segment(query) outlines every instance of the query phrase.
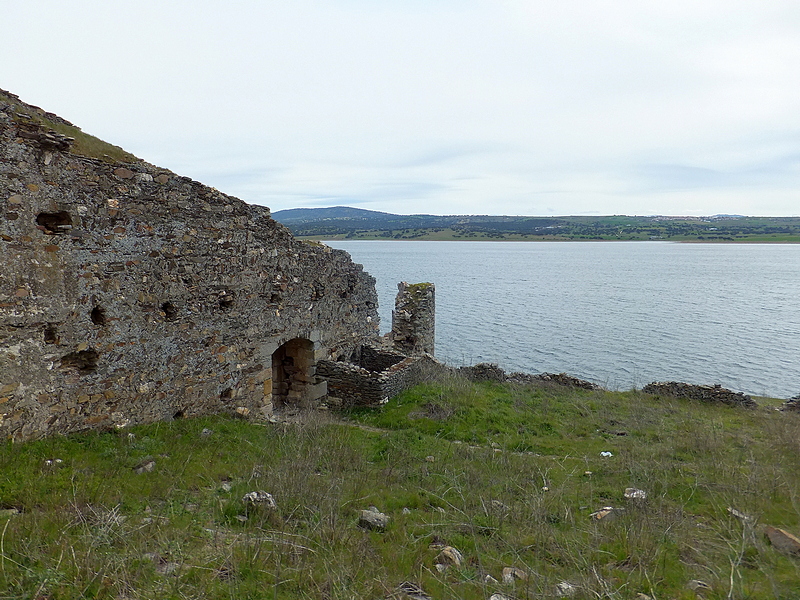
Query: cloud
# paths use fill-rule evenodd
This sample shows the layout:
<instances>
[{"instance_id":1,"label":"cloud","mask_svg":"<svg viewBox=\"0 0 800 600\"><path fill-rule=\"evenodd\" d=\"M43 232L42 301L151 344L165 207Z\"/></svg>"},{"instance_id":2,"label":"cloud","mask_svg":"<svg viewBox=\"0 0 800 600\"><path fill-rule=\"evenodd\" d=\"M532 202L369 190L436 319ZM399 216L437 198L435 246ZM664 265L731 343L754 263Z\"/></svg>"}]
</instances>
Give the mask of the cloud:
<instances>
[{"instance_id":1,"label":"cloud","mask_svg":"<svg viewBox=\"0 0 800 600\"><path fill-rule=\"evenodd\" d=\"M276 2L203 0L144 1L128 12L101 0L77 0L67 3L10 3L4 10L3 56L3 86L136 154L251 201L279 208L326 203L357 203L393 212L553 214L698 211L761 214L795 214L800 135L800 4L782 0L692 1L490 0L384 3L355 0Z\"/></svg>"}]
</instances>

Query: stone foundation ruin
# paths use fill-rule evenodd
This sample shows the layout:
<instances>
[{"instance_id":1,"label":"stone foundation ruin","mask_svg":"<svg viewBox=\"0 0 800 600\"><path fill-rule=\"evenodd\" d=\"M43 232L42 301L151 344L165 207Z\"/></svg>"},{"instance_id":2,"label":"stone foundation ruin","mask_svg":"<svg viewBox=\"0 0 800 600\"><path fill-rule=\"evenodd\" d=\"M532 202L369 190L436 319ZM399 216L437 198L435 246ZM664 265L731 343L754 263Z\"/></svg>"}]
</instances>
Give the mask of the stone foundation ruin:
<instances>
[{"instance_id":1,"label":"stone foundation ruin","mask_svg":"<svg viewBox=\"0 0 800 600\"><path fill-rule=\"evenodd\" d=\"M366 345L359 348L352 361L319 361L317 371L328 383L328 404L336 407L373 406L383 404L407 388L449 372L449 369L428 355L408 356L387 350Z\"/></svg>"},{"instance_id":2,"label":"stone foundation ruin","mask_svg":"<svg viewBox=\"0 0 800 600\"><path fill-rule=\"evenodd\" d=\"M251 205L189 179L139 160L122 164L103 156L82 156L70 150L74 140L49 128L65 122L0 90L0 249L0 437L21 440L47 435L222 412L263 417L285 406L310 406L327 395L329 383L341 396L345 378L333 375L329 365L356 356L352 368L374 373L392 371L373 386L374 376L362 377L360 397L352 385L347 402L376 401L415 381L426 358L374 353L367 348L380 345L375 281L343 251L294 239L287 229L270 218L269 208ZM410 345L413 355L433 350L433 286L422 285L431 308L423 320L432 330L403 333L424 340Z\"/></svg>"}]
</instances>

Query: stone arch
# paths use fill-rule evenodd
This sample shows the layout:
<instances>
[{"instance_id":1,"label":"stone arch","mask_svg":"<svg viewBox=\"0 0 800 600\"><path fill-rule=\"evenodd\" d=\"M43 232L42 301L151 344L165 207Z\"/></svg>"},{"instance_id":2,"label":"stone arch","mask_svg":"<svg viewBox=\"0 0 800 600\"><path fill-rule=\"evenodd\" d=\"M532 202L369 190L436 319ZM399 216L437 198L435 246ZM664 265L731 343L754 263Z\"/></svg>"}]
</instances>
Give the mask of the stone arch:
<instances>
[{"instance_id":1,"label":"stone arch","mask_svg":"<svg viewBox=\"0 0 800 600\"><path fill-rule=\"evenodd\" d=\"M310 402L319 398L327 392L326 386L321 386L317 383L316 372L314 345L310 340L302 338L296 338L283 343L272 355L272 396L273 406L278 409L287 406L306 406Z\"/></svg>"}]
</instances>

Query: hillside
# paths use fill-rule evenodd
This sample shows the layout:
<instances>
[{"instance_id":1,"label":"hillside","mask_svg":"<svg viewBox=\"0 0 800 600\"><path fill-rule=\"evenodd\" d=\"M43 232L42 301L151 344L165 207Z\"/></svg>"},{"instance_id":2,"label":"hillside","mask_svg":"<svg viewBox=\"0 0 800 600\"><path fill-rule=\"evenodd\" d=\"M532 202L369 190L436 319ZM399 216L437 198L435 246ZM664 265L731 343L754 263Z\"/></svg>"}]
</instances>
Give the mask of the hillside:
<instances>
[{"instance_id":1,"label":"hillside","mask_svg":"<svg viewBox=\"0 0 800 600\"><path fill-rule=\"evenodd\" d=\"M308 414L302 423L255 424L225 417L185 419L100 433L58 437L0 448L0 589L2 598L100 598L156 600L164 598L480 599L569 597L579 599L795 599L800 597L800 558L769 542L770 526L800 534L800 415L763 408L747 409L646 395L554 386L475 383L454 379L415 388L379 408L332 417L327 413ZM378 514L361 513L373 506L390 519L381 525Z\"/></svg>"},{"instance_id":2,"label":"hillside","mask_svg":"<svg viewBox=\"0 0 800 600\"><path fill-rule=\"evenodd\" d=\"M563 216L553 217L466 215L400 215L347 207L295 209L274 212L273 218L290 228L296 236L318 239L509 240L654 240L728 242L800 242L800 217L748 217L736 215L718 215L706 217L632 216Z\"/></svg>"},{"instance_id":3,"label":"hillside","mask_svg":"<svg viewBox=\"0 0 800 600\"><path fill-rule=\"evenodd\" d=\"M20 100L18 96L5 90L0 89L0 100L9 104L15 108L15 112L10 113L14 121L19 125L44 126L74 141L69 149L70 153L80 156L97 159L109 163L147 164L141 160L119 147L111 144L84 132L77 126L55 114L33 105L28 104Z\"/></svg>"}]
</instances>

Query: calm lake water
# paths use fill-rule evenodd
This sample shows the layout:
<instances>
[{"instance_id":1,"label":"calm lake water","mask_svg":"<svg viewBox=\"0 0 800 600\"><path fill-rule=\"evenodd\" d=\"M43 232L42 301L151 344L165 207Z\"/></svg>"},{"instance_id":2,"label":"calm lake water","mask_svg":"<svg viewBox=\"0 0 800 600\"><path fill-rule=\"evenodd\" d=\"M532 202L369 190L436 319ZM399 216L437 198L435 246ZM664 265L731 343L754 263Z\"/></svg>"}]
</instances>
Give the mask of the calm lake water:
<instances>
[{"instance_id":1,"label":"calm lake water","mask_svg":"<svg viewBox=\"0 0 800 600\"><path fill-rule=\"evenodd\" d=\"M391 312L399 281L435 283L437 291L436 357L454 366L495 361L508 371L538 372L564 372L616 389L638 388L652 381L676 380L702 384L717 384L746 393L786 398L800 393L800 245L736 244L684 244L664 242L477 242L333 241L328 245L348 251L377 280L382 332L391 328Z\"/></svg>"}]
</instances>

